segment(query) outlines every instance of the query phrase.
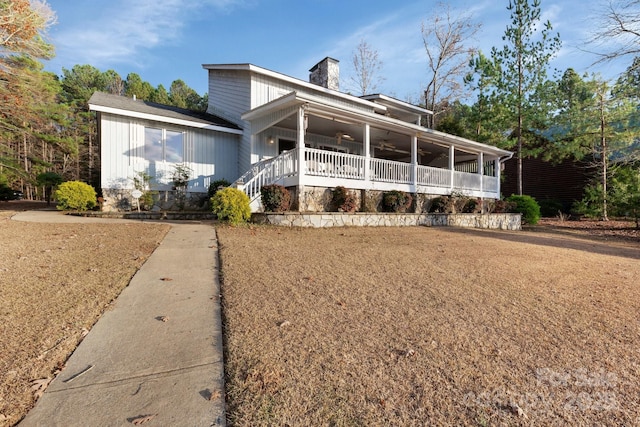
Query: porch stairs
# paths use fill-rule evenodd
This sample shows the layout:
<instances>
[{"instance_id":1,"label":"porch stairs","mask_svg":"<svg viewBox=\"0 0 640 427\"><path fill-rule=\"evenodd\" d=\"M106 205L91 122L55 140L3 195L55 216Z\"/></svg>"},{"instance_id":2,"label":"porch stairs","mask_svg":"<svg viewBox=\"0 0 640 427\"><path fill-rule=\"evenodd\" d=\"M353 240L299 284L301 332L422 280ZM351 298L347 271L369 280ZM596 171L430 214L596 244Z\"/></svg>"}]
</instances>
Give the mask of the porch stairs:
<instances>
[{"instance_id":1,"label":"porch stairs","mask_svg":"<svg viewBox=\"0 0 640 427\"><path fill-rule=\"evenodd\" d=\"M233 183L232 186L239 189L249 196L252 213L260 211L262 207L260 195L260 191L263 186L268 185L281 183L284 179L297 173L296 162L296 153L294 149L289 151L284 151L278 156L270 159L266 159L252 165L250 169Z\"/></svg>"}]
</instances>

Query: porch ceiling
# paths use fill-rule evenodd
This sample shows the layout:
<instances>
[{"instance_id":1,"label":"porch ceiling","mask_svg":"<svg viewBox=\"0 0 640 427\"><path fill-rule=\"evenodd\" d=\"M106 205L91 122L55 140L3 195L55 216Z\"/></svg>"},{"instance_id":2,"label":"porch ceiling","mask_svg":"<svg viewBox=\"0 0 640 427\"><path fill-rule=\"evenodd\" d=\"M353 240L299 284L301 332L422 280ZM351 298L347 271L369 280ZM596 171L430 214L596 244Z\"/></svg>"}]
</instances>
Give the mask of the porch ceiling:
<instances>
[{"instance_id":1,"label":"porch ceiling","mask_svg":"<svg viewBox=\"0 0 640 427\"><path fill-rule=\"evenodd\" d=\"M469 154L471 158L481 152L491 156L500 158L513 155L511 152L462 138L425 128L415 124L405 122L379 114L356 109L333 103L324 99L293 92L277 100L259 107L246 113L241 117L245 120L253 120L295 105L305 105L308 119L307 132L337 138L338 134L351 136L357 142L363 142L363 123L370 123L370 141L373 148L386 152L385 158L401 158L411 154L411 137L415 135L418 139L418 148L426 153L437 156L448 152L449 146L454 145L457 152ZM289 115L273 125L293 130L297 129L297 117Z\"/></svg>"}]
</instances>

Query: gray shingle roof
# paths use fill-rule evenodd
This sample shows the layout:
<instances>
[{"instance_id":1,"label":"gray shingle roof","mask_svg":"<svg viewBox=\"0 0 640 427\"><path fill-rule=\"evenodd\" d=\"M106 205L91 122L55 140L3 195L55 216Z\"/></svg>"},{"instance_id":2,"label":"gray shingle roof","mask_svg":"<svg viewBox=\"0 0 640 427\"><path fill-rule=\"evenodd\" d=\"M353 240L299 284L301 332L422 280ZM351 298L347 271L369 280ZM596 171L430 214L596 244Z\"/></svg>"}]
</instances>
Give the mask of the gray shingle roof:
<instances>
[{"instance_id":1,"label":"gray shingle roof","mask_svg":"<svg viewBox=\"0 0 640 427\"><path fill-rule=\"evenodd\" d=\"M218 126L232 129L241 130L238 126L220 117L207 113L199 112L181 108L154 103L142 100L134 100L127 97L100 92L95 92L89 100L89 104L105 107L153 115L175 119L186 120L192 122Z\"/></svg>"}]
</instances>

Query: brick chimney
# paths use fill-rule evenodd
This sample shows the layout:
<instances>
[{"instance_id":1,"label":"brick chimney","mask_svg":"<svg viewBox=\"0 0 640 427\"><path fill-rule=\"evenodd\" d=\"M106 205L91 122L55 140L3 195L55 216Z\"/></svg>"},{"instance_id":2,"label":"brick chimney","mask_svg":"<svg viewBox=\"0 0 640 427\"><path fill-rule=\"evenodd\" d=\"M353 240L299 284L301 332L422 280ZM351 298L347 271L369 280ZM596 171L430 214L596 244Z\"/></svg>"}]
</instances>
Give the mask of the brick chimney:
<instances>
[{"instance_id":1,"label":"brick chimney","mask_svg":"<svg viewBox=\"0 0 640 427\"><path fill-rule=\"evenodd\" d=\"M309 79L310 83L314 84L333 90L339 91L339 61L330 57L326 57L309 70L310 72Z\"/></svg>"}]
</instances>

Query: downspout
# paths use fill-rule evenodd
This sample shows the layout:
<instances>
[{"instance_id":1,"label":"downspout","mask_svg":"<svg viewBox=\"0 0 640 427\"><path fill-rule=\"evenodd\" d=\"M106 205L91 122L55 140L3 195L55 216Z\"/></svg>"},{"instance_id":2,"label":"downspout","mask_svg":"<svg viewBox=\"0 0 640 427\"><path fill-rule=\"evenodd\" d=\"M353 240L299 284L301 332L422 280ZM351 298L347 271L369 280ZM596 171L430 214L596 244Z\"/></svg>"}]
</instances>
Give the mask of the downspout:
<instances>
[{"instance_id":1,"label":"downspout","mask_svg":"<svg viewBox=\"0 0 640 427\"><path fill-rule=\"evenodd\" d=\"M501 157L498 158L496 173L497 173L497 189L498 196L500 199L501 191L501 172L502 164L507 161L513 158L514 154L513 152L510 152L510 154L505 156Z\"/></svg>"}]
</instances>

